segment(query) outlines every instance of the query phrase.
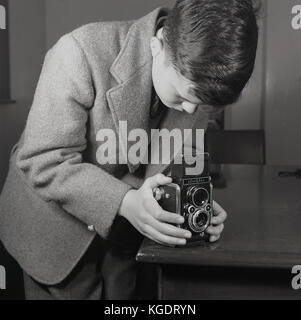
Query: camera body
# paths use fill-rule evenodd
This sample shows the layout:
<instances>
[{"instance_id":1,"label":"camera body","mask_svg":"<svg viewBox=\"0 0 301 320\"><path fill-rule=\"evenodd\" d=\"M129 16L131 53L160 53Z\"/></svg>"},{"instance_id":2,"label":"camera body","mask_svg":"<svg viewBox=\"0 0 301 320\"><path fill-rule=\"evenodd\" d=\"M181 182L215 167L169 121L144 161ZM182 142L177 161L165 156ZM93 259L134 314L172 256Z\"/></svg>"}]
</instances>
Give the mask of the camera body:
<instances>
[{"instance_id":1,"label":"camera body","mask_svg":"<svg viewBox=\"0 0 301 320\"><path fill-rule=\"evenodd\" d=\"M192 233L192 238L187 240L187 245L192 245L204 240L208 241L209 237L205 231L210 226L213 213L213 204L212 193L213 189L209 172L209 155L207 154L197 155L196 161L200 164L198 167L203 169L195 175L187 174L187 168L191 167L186 163L180 165L176 164L171 164L171 175L173 179L173 183L160 187L154 190L154 196L160 205L164 210L182 215L185 219L185 221L182 225L178 225L178 227L188 230Z\"/></svg>"}]
</instances>

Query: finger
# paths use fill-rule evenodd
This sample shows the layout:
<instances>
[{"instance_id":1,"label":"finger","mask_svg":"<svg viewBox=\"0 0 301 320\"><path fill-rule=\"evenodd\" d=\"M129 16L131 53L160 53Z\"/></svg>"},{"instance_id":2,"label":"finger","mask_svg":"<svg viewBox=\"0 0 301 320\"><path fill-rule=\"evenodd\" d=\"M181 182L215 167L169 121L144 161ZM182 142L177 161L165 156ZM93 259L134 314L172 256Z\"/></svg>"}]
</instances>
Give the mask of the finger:
<instances>
[{"instance_id":1,"label":"finger","mask_svg":"<svg viewBox=\"0 0 301 320\"><path fill-rule=\"evenodd\" d=\"M157 220L164 222L176 224L180 224L184 223L185 220L181 215L173 213L163 210L156 200L152 197L145 200L144 205L144 207L149 214Z\"/></svg>"},{"instance_id":2,"label":"finger","mask_svg":"<svg viewBox=\"0 0 301 320\"><path fill-rule=\"evenodd\" d=\"M178 214L172 213L164 210L160 210L162 211L156 216L156 219L162 222L173 224L183 224L185 221L184 217Z\"/></svg>"},{"instance_id":3,"label":"finger","mask_svg":"<svg viewBox=\"0 0 301 320\"><path fill-rule=\"evenodd\" d=\"M162 245L173 247L175 246L173 245L163 243L162 242L157 240L152 237L153 236L142 234L145 236L149 238L149 239Z\"/></svg>"},{"instance_id":4,"label":"finger","mask_svg":"<svg viewBox=\"0 0 301 320\"><path fill-rule=\"evenodd\" d=\"M213 201L213 218L216 217L217 217L221 216L221 220L224 220L221 222L224 222L225 221L227 217L227 213L217 202Z\"/></svg>"},{"instance_id":5,"label":"finger","mask_svg":"<svg viewBox=\"0 0 301 320\"><path fill-rule=\"evenodd\" d=\"M146 237L147 237L151 240L160 244L163 245L171 247L173 247L176 245L167 244L155 239L155 238L152 237L152 236L144 234L145 233L141 233Z\"/></svg>"},{"instance_id":6,"label":"finger","mask_svg":"<svg viewBox=\"0 0 301 320\"><path fill-rule=\"evenodd\" d=\"M160 205L158 203L154 198L150 198L145 201L145 202L144 206L147 212L153 217L157 220L163 222L175 224L183 224L185 220L184 217L178 214L169 212L162 209Z\"/></svg>"},{"instance_id":7,"label":"finger","mask_svg":"<svg viewBox=\"0 0 301 320\"><path fill-rule=\"evenodd\" d=\"M166 176L162 174L158 174L154 176L150 178L149 177L146 181L146 185L150 188L153 189L159 186L165 185L172 182L172 178Z\"/></svg>"},{"instance_id":8,"label":"finger","mask_svg":"<svg viewBox=\"0 0 301 320\"><path fill-rule=\"evenodd\" d=\"M219 215L223 213L224 212L226 211L215 201L213 201L213 207L214 215L218 216Z\"/></svg>"},{"instance_id":9,"label":"finger","mask_svg":"<svg viewBox=\"0 0 301 320\"><path fill-rule=\"evenodd\" d=\"M152 217L150 217L149 224L150 225L156 230L165 235L174 237L179 238L184 238L188 239L192 237L192 236L191 232L185 229L182 229L173 225L166 223L161 222L157 220Z\"/></svg>"},{"instance_id":10,"label":"finger","mask_svg":"<svg viewBox=\"0 0 301 320\"><path fill-rule=\"evenodd\" d=\"M219 225L223 223L224 223L227 218L227 213L225 211L221 211L219 215L215 216L212 217L211 222L212 225Z\"/></svg>"},{"instance_id":11,"label":"finger","mask_svg":"<svg viewBox=\"0 0 301 320\"><path fill-rule=\"evenodd\" d=\"M210 243L218 241L220 239L220 235L216 236L210 236L210 237L209 241L212 242Z\"/></svg>"},{"instance_id":12,"label":"finger","mask_svg":"<svg viewBox=\"0 0 301 320\"><path fill-rule=\"evenodd\" d=\"M155 241L162 244L167 245L184 245L186 244L186 240L185 239L177 238L169 236L162 234L151 226L149 225L147 225L144 230L144 232L146 236L151 238Z\"/></svg>"},{"instance_id":13,"label":"finger","mask_svg":"<svg viewBox=\"0 0 301 320\"><path fill-rule=\"evenodd\" d=\"M211 235L213 236L217 236L221 234L223 232L224 228L224 224L221 224L217 226L211 226L207 228L206 232Z\"/></svg>"},{"instance_id":14,"label":"finger","mask_svg":"<svg viewBox=\"0 0 301 320\"><path fill-rule=\"evenodd\" d=\"M180 228L167 223L162 222L165 216L172 217L173 220L175 216L177 221L182 223L184 219L182 216L167 212L161 209L157 202L153 199L148 199L145 204L146 214L147 212L145 223L151 226L155 229L164 234L171 236L179 237L184 238L188 238L192 237L191 232Z\"/></svg>"}]
</instances>

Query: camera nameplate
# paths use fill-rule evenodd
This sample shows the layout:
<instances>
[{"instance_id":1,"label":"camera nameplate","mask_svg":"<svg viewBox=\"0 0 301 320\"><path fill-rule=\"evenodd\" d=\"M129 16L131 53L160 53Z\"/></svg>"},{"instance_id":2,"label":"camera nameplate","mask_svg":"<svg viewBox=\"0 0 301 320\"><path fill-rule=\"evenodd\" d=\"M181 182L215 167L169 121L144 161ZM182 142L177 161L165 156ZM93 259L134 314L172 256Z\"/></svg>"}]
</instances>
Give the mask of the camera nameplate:
<instances>
[{"instance_id":1,"label":"camera nameplate","mask_svg":"<svg viewBox=\"0 0 301 320\"><path fill-rule=\"evenodd\" d=\"M183 179L183 185L191 185L200 184L209 183L211 181L210 178L211 177L202 177L198 178L189 178Z\"/></svg>"}]
</instances>

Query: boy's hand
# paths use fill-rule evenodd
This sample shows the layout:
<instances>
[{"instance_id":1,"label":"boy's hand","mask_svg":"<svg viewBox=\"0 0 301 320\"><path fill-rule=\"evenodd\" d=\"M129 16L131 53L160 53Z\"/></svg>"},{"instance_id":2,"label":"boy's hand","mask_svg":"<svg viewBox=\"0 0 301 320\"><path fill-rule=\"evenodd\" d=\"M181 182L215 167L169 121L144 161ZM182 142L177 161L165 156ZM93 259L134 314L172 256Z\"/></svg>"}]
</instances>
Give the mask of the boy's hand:
<instances>
[{"instance_id":1,"label":"boy's hand","mask_svg":"<svg viewBox=\"0 0 301 320\"><path fill-rule=\"evenodd\" d=\"M213 242L218 241L224 229L224 223L227 217L227 213L225 211L219 204L214 201L213 204L213 212L214 210L213 217L211 222L211 226L205 231L210 235L210 242Z\"/></svg>"},{"instance_id":2,"label":"boy's hand","mask_svg":"<svg viewBox=\"0 0 301 320\"><path fill-rule=\"evenodd\" d=\"M191 232L177 227L171 224L184 224L184 218L177 214L164 211L153 197L153 189L157 187L171 183L172 179L161 174L159 174L146 180L139 190L130 190L125 196L120 207L119 214L125 218L143 235L158 243L166 245L186 245L186 239L192 236Z\"/></svg>"}]
</instances>

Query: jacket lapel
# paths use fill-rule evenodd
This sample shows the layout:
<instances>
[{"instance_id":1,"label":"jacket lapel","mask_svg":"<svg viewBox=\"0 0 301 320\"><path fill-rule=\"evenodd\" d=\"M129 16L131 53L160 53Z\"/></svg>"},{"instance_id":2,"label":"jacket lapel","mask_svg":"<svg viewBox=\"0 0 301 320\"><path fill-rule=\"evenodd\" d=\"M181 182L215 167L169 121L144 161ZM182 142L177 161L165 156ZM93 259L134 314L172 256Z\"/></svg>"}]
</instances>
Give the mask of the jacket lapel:
<instances>
[{"instance_id":1,"label":"jacket lapel","mask_svg":"<svg viewBox=\"0 0 301 320\"><path fill-rule=\"evenodd\" d=\"M149 118L151 95L151 79L150 72L145 71L149 66L145 66L131 79L125 83L118 86L107 93L107 97L109 105L112 111L112 115L118 133L120 129L120 122L125 121L127 125L127 133L134 129L142 129L148 132L149 126ZM133 143L128 142L128 135L120 135L121 142L120 140L121 151L126 160L130 148ZM139 166L139 164L135 165L127 161L130 172L134 172Z\"/></svg>"},{"instance_id":2,"label":"jacket lapel","mask_svg":"<svg viewBox=\"0 0 301 320\"><path fill-rule=\"evenodd\" d=\"M113 119L118 133L119 131L119 125L120 121L126 121L128 131L139 128L148 132L149 126L149 117L152 89L152 57L150 47L150 42L151 38L155 33L157 19L161 16L168 14L165 9L157 9L139 20L131 26L126 38L122 49L111 67L110 71L117 82L117 86L111 89L107 93L107 100L112 113ZM127 160L128 151L131 146L127 141L127 136L122 136L120 143L123 155ZM128 162L129 172L134 172L140 165L134 165Z\"/></svg>"}]
</instances>

